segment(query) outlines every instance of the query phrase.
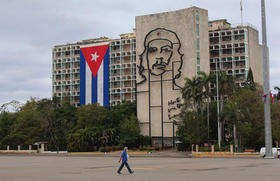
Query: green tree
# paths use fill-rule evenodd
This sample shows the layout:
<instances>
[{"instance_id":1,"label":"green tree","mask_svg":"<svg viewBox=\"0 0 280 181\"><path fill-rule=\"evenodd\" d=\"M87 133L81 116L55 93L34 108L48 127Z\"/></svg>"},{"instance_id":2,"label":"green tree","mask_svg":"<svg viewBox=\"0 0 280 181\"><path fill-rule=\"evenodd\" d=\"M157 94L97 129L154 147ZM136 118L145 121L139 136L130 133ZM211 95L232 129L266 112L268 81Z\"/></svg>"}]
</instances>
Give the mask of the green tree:
<instances>
[{"instance_id":1,"label":"green tree","mask_svg":"<svg viewBox=\"0 0 280 181\"><path fill-rule=\"evenodd\" d=\"M105 128L108 123L106 122L108 114L108 109L102 106L100 106L97 104L87 104L89 105L85 105L78 108L77 113L78 122L77 123L77 128L78 128L97 127L101 129Z\"/></svg>"},{"instance_id":2,"label":"green tree","mask_svg":"<svg viewBox=\"0 0 280 181\"><path fill-rule=\"evenodd\" d=\"M30 99L20 110L17 114L17 116L16 120L13 125L12 128L10 135L10 144L15 145L20 145L24 144L26 145L30 145L39 140L43 141L44 137L44 131L41 123L39 119L40 118L40 114L39 114L37 101L33 98Z\"/></svg>"},{"instance_id":3,"label":"green tree","mask_svg":"<svg viewBox=\"0 0 280 181\"><path fill-rule=\"evenodd\" d=\"M225 74L227 73L223 71L218 71L218 86L219 90L218 91L219 93L217 101L219 101L219 108L220 112L223 112L225 98L231 96L236 90L235 79L233 76ZM221 133L221 140L223 141L225 137L224 128L224 121L220 119L220 128L218 128ZM215 92L217 91L216 78L217 77L212 76L211 83L216 85Z\"/></svg>"},{"instance_id":4,"label":"green tree","mask_svg":"<svg viewBox=\"0 0 280 181\"><path fill-rule=\"evenodd\" d=\"M75 106L71 105L69 101L65 101L59 106L58 107L54 101L53 102L54 114L54 118L50 120L49 125L47 129L48 134L49 148L52 150L66 150L67 146L66 136L70 131L76 127L77 123L77 109Z\"/></svg>"},{"instance_id":5,"label":"green tree","mask_svg":"<svg viewBox=\"0 0 280 181\"><path fill-rule=\"evenodd\" d=\"M182 109L181 114L182 119L188 120L189 122L187 124L191 123L188 119L192 119L186 115L191 113L197 115L195 114L200 113L200 116L198 120L200 124L205 124L200 128L204 128L210 125L210 117L207 117L210 115L209 111L210 98L211 94L210 87L210 82L213 78L214 74L210 73L211 74L207 74L203 72L199 72L197 77L196 75L191 79L187 78L185 79L186 81L182 91L184 102L184 108ZM202 141L205 142L210 138L210 127L209 129L209 138L208 135L208 129L204 130L206 131L207 139ZM207 108L206 110L207 114L203 114L203 113L205 109L205 103L207 104ZM186 134L188 133L190 132L186 132ZM185 111L188 110L190 111ZM206 115L208 116L203 116Z\"/></svg>"},{"instance_id":6,"label":"green tree","mask_svg":"<svg viewBox=\"0 0 280 181\"><path fill-rule=\"evenodd\" d=\"M239 145L244 148L253 148L257 149L263 146L264 140L264 109L262 100L260 96L262 92L260 88L253 90L245 88L240 89L233 95L229 99L230 101L235 103L237 107L236 118L238 122L237 125L237 131Z\"/></svg>"},{"instance_id":7,"label":"green tree","mask_svg":"<svg viewBox=\"0 0 280 181\"><path fill-rule=\"evenodd\" d=\"M187 111L183 113L182 114L182 122L178 125L178 129L177 134L179 139L182 143L180 146L179 150L185 150L190 149L192 144L199 144L199 145L203 143L207 140L207 126L206 128L205 123L203 120L202 116L195 111Z\"/></svg>"},{"instance_id":8,"label":"green tree","mask_svg":"<svg viewBox=\"0 0 280 181\"><path fill-rule=\"evenodd\" d=\"M224 120L225 124L225 131L226 133L227 143L229 143L233 140L236 152L238 150L239 150L238 140L238 136L237 134L238 130L238 126L243 120L243 122L248 119L248 111L247 107L240 108L238 103L236 101L235 96L233 96L226 100L223 112L221 114L221 119Z\"/></svg>"},{"instance_id":9,"label":"green tree","mask_svg":"<svg viewBox=\"0 0 280 181\"><path fill-rule=\"evenodd\" d=\"M254 81L253 73L251 67L248 72L247 79L245 83L245 87L246 87L252 90L256 90L256 85Z\"/></svg>"},{"instance_id":10,"label":"green tree","mask_svg":"<svg viewBox=\"0 0 280 181\"><path fill-rule=\"evenodd\" d=\"M0 115L0 146L5 146L9 144L8 140L10 139L10 136L9 136L11 132L12 126L16 120L16 114L13 113L3 112Z\"/></svg>"},{"instance_id":11,"label":"green tree","mask_svg":"<svg viewBox=\"0 0 280 181\"><path fill-rule=\"evenodd\" d=\"M199 88L200 86L199 90L202 94L201 99L199 100L201 108L200 107L201 111L200 109L201 113L203 109L203 105L206 101L208 105L210 101L210 98L212 95L210 88L210 82L212 78L213 80L214 75L213 73L207 74L204 72L198 72L198 76Z\"/></svg>"},{"instance_id":12,"label":"green tree","mask_svg":"<svg viewBox=\"0 0 280 181\"><path fill-rule=\"evenodd\" d=\"M139 123L136 116L133 114L131 114L129 118L130 119L125 119L120 125L120 142L123 146L124 145L131 147L138 147L139 145L138 140L140 136L140 132Z\"/></svg>"},{"instance_id":13,"label":"green tree","mask_svg":"<svg viewBox=\"0 0 280 181\"><path fill-rule=\"evenodd\" d=\"M192 79L186 78L185 79L185 84L182 90L182 95L184 100L184 104L186 108L189 108L194 109L198 111L201 109L202 100L203 96L203 91L202 93L203 88L199 78L196 76L195 75Z\"/></svg>"}]
</instances>

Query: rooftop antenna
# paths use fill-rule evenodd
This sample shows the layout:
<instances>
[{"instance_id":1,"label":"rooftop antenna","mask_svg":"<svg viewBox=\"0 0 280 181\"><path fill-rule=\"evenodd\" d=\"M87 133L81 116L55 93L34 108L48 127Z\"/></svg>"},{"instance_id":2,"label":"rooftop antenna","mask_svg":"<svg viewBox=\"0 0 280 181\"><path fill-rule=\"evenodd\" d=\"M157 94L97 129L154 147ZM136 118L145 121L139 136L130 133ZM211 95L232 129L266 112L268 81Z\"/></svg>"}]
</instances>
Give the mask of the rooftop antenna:
<instances>
[{"instance_id":1,"label":"rooftop antenna","mask_svg":"<svg viewBox=\"0 0 280 181\"><path fill-rule=\"evenodd\" d=\"M242 0L240 0L240 4L241 18L241 26L243 26L243 4Z\"/></svg>"}]
</instances>

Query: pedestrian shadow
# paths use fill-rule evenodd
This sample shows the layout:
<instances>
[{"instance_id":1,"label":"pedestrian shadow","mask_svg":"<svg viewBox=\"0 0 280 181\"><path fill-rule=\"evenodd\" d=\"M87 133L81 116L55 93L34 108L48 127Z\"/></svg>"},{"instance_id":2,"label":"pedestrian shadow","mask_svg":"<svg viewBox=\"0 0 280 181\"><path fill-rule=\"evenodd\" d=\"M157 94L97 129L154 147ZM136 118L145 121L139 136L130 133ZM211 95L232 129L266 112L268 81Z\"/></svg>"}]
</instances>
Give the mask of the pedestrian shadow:
<instances>
[{"instance_id":1,"label":"pedestrian shadow","mask_svg":"<svg viewBox=\"0 0 280 181\"><path fill-rule=\"evenodd\" d=\"M85 169L98 169L111 168L115 168L115 166L99 166L97 167L88 167Z\"/></svg>"},{"instance_id":2,"label":"pedestrian shadow","mask_svg":"<svg viewBox=\"0 0 280 181\"><path fill-rule=\"evenodd\" d=\"M117 172L117 175L123 176L127 176L135 174L134 173L132 174L128 173L124 173L118 174Z\"/></svg>"}]
</instances>

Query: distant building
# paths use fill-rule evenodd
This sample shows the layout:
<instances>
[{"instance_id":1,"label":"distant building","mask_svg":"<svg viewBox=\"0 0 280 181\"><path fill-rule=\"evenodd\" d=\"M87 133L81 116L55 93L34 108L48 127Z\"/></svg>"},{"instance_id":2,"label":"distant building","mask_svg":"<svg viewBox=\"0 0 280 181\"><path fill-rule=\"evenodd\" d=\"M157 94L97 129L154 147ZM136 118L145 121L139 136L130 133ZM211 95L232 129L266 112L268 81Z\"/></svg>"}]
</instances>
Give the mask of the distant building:
<instances>
[{"instance_id":1,"label":"distant building","mask_svg":"<svg viewBox=\"0 0 280 181\"><path fill-rule=\"evenodd\" d=\"M254 77L254 81L260 85L263 85L262 62L262 51L261 46L259 43L258 34L257 30L249 26L243 26L231 27L231 25L226 19L211 21L208 23L209 27L209 39L210 61L210 72L216 72L216 66L218 70L225 71L227 75L233 75L236 79L236 84L242 87L246 81L249 69L251 68L253 72Z\"/></svg>"},{"instance_id":2,"label":"distant building","mask_svg":"<svg viewBox=\"0 0 280 181\"><path fill-rule=\"evenodd\" d=\"M182 97L182 89L184 86L186 77L191 78L195 76L201 71L209 73L209 51L208 28L208 11L197 7L192 7L179 10L155 14L139 16L136 17L137 65L136 73L137 79L137 116L139 120L142 134L152 137L152 141L155 146L162 147L171 147L175 145L177 127L176 122L180 121L179 114L184 101Z\"/></svg>"},{"instance_id":3,"label":"distant building","mask_svg":"<svg viewBox=\"0 0 280 181\"><path fill-rule=\"evenodd\" d=\"M135 33L129 33L120 35L120 39L110 39L106 37L98 38L94 39L84 40L80 42L74 43L70 43L63 45L58 45L53 48L52 67L52 95L62 100L67 97L73 105L78 106L80 105L80 46L90 44L102 42L110 42L110 104L113 105L117 104L125 100L128 101L135 101L135 79L136 81L135 68L136 67L135 60L136 52L135 50L136 46Z\"/></svg>"},{"instance_id":4,"label":"distant building","mask_svg":"<svg viewBox=\"0 0 280 181\"><path fill-rule=\"evenodd\" d=\"M135 81L136 83L136 41L135 32L133 33L125 34L121 34L119 39L115 39L110 42L110 104L115 105L125 100L126 101L132 102L136 100L135 94L136 88Z\"/></svg>"},{"instance_id":5,"label":"distant building","mask_svg":"<svg viewBox=\"0 0 280 181\"><path fill-rule=\"evenodd\" d=\"M60 99L61 100L66 97L69 97L70 101L73 105L77 106L79 105L80 87L80 48L78 43L74 43L76 44L72 44L58 45L53 48L52 65L52 95Z\"/></svg>"},{"instance_id":6,"label":"distant building","mask_svg":"<svg viewBox=\"0 0 280 181\"><path fill-rule=\"evenodd\" d=\"M109 87L110 105L115 105L124 101L135 101L137 98L137 114L140 124L140 128L143 135L147 135L152 137L153 145L161 147L167 147L174 146L176 139L176 133L177 127L174 123L179 121L178 116L183 102L181 90L185 82L185 77L191 78L201 71L208 73L217 71L216 69L225 71L227 75L231 75L235 77L237 86L244 86L250 67L254 75L254 81L263 86L261 52L261 45L259 44L258 31L250 26L242 26L232 27L225 19L212 21L208 21L208 11L197 7L193 7L180 10L148 15L136 16L136 32L125 34L121 34L119 39L112 39L105 37L86 40L72 44L58 45L53 48L52 69L52 94L62 100L67 97L73 105L80 106L80 47L89 44L94 44L102 42L109 42L110 68Z\"/></svg>"}]
</instances>

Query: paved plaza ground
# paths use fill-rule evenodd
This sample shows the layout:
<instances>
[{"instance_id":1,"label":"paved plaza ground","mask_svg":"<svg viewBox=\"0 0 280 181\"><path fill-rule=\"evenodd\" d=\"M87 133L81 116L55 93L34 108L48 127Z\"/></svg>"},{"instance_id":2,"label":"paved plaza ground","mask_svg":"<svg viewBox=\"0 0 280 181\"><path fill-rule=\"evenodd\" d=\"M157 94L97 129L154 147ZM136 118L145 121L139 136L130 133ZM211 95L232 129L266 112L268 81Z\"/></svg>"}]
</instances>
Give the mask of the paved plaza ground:
<instances>
[{"instance_id":1,"label":"paved plaza ground","mask_svg":"<svg viewBox=\"0 0 280 181\"><path fill-rule=\"evenodd\" d=\"M129 175L125 167L121 176L116 173L119 165L117 157L70 156L38 156L0 155L0 180L3 181L86 181L108 181L112 180L117 181L198 181L202 180L215 181L223 180L230 181L247 181L252 180L257 181L278 180L280 177L280 159L267 159L223 158L182 158L160 157L130 157L130 166L135 172Z\"/></svg>"}]
</instances>

